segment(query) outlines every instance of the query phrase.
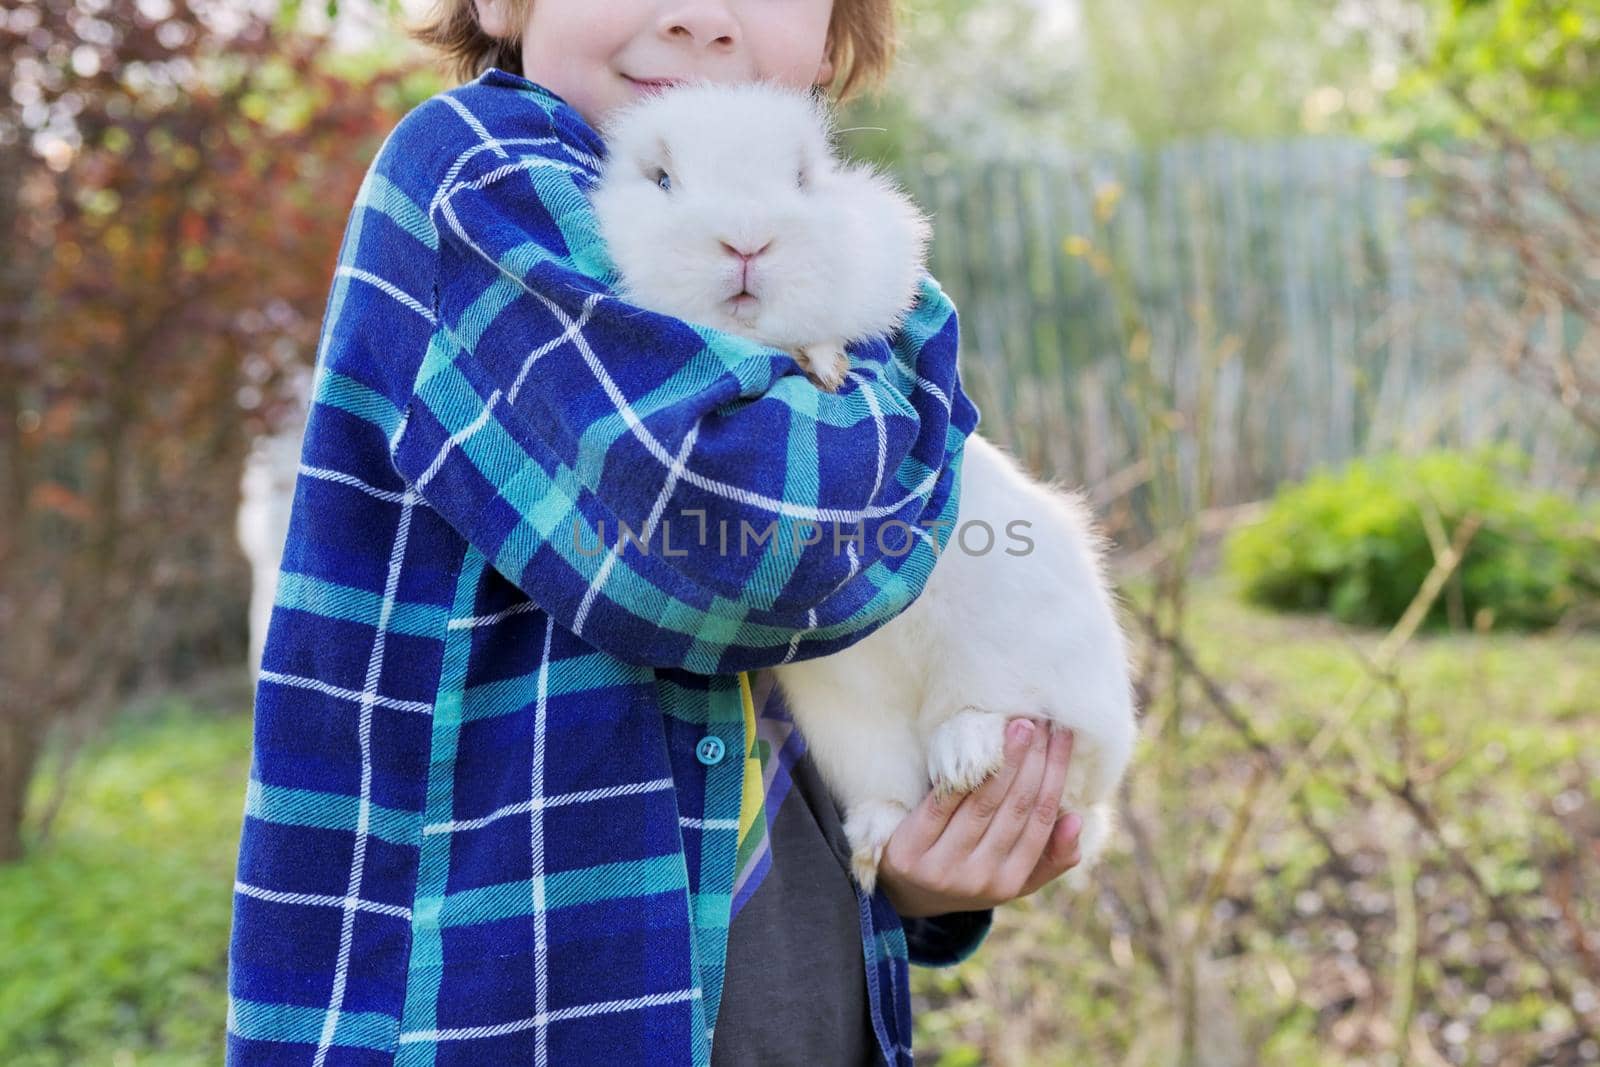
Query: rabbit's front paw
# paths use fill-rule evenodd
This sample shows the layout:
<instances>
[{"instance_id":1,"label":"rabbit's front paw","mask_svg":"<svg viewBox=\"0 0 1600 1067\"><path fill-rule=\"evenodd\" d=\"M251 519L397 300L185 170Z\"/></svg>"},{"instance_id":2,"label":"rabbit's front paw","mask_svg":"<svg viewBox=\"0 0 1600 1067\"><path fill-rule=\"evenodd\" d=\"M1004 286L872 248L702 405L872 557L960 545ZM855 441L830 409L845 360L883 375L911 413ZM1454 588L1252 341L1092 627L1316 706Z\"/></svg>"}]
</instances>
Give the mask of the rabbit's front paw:
<instances>
[{"instance_id":1,"label":"rabbit's front paw","mask_svg":"<svg viewBox=\"0 0 1600 1067\"><path fill-rule=\"evenodd\" d=\"M844 381L850 372L849 358L842 344L835 341L801 347L796 353L796 360L807 372L812 381L828 392L835 392Z\"/></svg>"},{"instance_id":2,"label":"rabbit's front paw","mask_svg":"<svg viewBox=\"0 0 1600 1067\"><path fill-rule=\"evenodd\" d=\"M844 827L845 835L852 849L852 871L863 890L870 894L874 889L877 872L884 848L895 829L908 813L909 809L898 802L873 800L852 806L846 816Z\"/></svg>"},{"instance_id":3,"label":"rabbit's front paw","mask_svg":"<svg viewBox=\"0 0 1600 1067\"><path fill-rule=\"evenodd\" d=\"M934 731L928 745L928 771L934 790L942 794L953 792L970 792L1002 767L1004 757L1004 733L1008 718L1004 714L968 708L958 712Z\"/></svg>"}]
</instances>

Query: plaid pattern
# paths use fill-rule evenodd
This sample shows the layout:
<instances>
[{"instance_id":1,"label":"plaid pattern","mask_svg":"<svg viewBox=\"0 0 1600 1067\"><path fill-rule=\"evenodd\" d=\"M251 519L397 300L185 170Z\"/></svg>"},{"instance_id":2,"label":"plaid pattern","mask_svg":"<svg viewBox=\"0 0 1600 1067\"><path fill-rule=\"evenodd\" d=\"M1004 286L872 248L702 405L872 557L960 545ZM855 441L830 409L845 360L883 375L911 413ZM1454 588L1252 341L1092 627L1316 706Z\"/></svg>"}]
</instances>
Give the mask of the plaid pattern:
<instances>
[{"instance_id":1,"label":"plaid pattern","mask_svg":"<svg viewBox=\"0 0 1600 1067\"><path fill-rule=\"evenodd\" d=\"M886 1064L911 1064L911 1019L908 964L914 962L926 966L950 966L970 956L986 936L993 918L990 910L924 919L901 919L880 891L869 898L857 884L855 889L868 978L870 1016ZM791 770L807 749L804 738L796 727L771 670L740 675L751 695L751 709L760 708L752 730L752 752L761 764L756 773L763 796L759 812L746 830L742 811L738 867L731 912L736 917L771 868L771 853L767 827L791 792ZM753 776L747 767L747 793Z\"/></svg>"},{"instance_id":2,"label":"plaid pattern","mask_svg":"<svg viewBox=\"0 0 1600 1067\"><path fill-rule=\"evenodd\" d=\"M804 748L780 695L774 697L776 678L772 671L761 671L751 680L749 673L741 675L750 699L747 709L746 736L749 747L746 759L744 799L741 808L741 824L730 916L731 923L770 869L770 826L792 785L790 770Z\"/></svg>"},{"instance_id":3,"label":"plaid pattern","mask_svg":"<svg viewBox=\"0 0 1600 1067\"><path fill-rule=\"evenodd\" d=\"M739 677L744 718L745 762L740 806L734 882L730 910L730 923L738 913L746 887L752 885L752 874L759 881L757 858L766 856L770 818L775 815L782 796L773 794L766 769L772 761L773 752L759 730L767 721L765 707L759 717L749 672L742 672Z\"/></svg>"},{"instance_id":4,"label":"plaid pattern","mask_svg":"<svg viewBox=\"0 0 1600 1067\"><path fill-rule=\"evenodd\" d=\"M955 519L960 451L978 416L958 381L955 309L928 276L909 320L894 336L852 346L855 372L836 396L815 389L787 354L621 303L608 292L615 277L583 197L605 148L576 112L533 82L496 70L423 103L397 125L368 172L347 227L325 317L293 511L256 695L253 757L239 857L229 961L229 1064L706 1064L720 996L748 746L740 672L843 649L902 611L921 590L935 558L926 537L895 528ZM880 896L860 901L875 1017L888 1061L909 1061L908 958L970 951L982 929L927 929L920 949ZM739 553L741 525L763 532L775 534ZM817 522L847 529L815 540Z\"/></svg>"}]
</instances>

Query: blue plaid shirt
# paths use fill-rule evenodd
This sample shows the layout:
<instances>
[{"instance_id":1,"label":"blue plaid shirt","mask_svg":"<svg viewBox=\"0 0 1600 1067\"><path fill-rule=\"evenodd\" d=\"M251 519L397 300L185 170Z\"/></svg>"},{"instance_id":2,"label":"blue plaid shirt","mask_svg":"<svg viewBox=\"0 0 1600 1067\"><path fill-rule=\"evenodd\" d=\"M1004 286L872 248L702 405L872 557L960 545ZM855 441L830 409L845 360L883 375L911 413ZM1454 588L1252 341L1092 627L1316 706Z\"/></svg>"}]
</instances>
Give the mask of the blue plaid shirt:
<instances>
[{"instance_id":1,"label":"blue plaid shirt","mask_svg":"<svg viewBox=\"0 0 1600 1067\"><path fill-rule=\"evenodd\" d=\"M368 172L347 226L324 321L291 521L256 693L253 756L238 865L229 960L228 1064L707 1064L721 991L747 748L740 673L841 650L897 615L920 593L935 559L925 530L955 520L960 452L979 415L960 387L956 311L931 276L896 334L851 346L855 372L837 395L818 391L786 353L623 303L585 196L605 149L595 132L559 97L525 79L497 70L418 105L391 133ZM982 940L988 914L904 925L881 895L859 899L874 1028L886 1063L911 1061L907 962L953 962Z\"/></svg>"}]
</instances>

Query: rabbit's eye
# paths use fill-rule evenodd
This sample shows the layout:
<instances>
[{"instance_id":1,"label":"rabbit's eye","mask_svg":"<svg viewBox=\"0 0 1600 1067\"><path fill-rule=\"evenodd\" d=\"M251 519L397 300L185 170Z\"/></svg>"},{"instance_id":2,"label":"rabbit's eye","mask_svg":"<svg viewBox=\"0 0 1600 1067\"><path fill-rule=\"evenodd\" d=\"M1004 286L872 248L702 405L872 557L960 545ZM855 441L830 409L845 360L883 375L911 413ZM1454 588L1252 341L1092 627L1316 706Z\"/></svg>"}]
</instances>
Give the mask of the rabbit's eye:
<instances>
[{"instance_id":1,"label":"rabbit's eye","mask_svg":"<svg viewBox=\"0 0 1600 1067\"><path fill-rule=\"evenodd\" d=\"M656 184L664 191L670 191L672 186L670 177L664 169L658 169L655 178Z\"/></svg>"}]
</instances>

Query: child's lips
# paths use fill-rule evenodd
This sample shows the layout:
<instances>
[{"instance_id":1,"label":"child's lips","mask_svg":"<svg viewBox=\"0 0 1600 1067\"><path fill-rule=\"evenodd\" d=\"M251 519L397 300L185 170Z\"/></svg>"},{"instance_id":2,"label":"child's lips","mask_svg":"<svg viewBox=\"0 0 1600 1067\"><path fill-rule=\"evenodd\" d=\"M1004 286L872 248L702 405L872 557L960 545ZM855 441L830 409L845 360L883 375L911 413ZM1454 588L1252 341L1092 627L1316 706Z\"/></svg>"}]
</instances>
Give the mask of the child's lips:
<instances>
[{"instance_id":1,"label":"child's lips","mask_svg":"<svg viewBox=\"0 0 1600 1067\"><path fill-rule=\"evenodd\" d=\"M671 79L637 79L630 76L624 75L637 91L644 95L654 95L680 84L680 81Z\"/></svg>"}]
</instances>

